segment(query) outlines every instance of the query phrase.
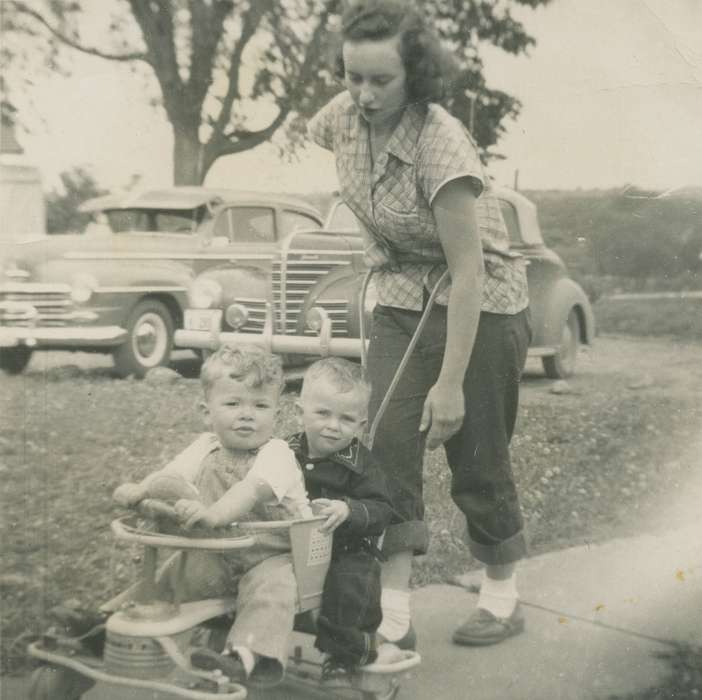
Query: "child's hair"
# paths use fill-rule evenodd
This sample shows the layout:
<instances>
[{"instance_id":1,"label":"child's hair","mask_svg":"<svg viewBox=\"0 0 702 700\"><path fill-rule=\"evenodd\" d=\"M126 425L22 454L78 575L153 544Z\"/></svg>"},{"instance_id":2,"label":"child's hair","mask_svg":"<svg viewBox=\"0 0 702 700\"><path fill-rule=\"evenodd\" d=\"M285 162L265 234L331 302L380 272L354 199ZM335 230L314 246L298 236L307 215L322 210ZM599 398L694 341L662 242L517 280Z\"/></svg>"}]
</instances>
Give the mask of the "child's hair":
<instances>
[{"instance_id":1,"label":"child's hair","mask_svg":"<svg viewBox=\"0 0 702 700\"><path fill-rule=\"evenodd\" d=\"M254 345L233 345L223 344L203 364L200 375L203 392L206 398L215 383L224 377L240 381L251 387L257 388L262 386L275 385L281 393L284 386L284 378L281 358Z\"/></svg>"},{"instance_id":2,"label":"child's hair","mask_svg":"<svg viewBox=\"0 0 702 700\"><path fill-rule=\"evenodd\" d=\"M321 379L329 382L341 393L352 391L358 391L360 400L366 408L370 397L371 387L364 377L362 369L360 365L345 359L336 357L328 357L319 360L310 365L305 372L300 398L304 401L305 390Z\"/></svg>"}]
</instances>

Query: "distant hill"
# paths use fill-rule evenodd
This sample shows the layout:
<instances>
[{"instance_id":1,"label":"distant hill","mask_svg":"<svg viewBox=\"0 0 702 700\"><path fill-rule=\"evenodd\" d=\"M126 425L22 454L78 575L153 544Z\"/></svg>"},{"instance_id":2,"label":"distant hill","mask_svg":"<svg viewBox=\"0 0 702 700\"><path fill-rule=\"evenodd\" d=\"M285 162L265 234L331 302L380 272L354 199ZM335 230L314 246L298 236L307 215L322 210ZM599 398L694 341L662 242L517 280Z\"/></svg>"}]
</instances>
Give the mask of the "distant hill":
<instances>
[{"instance_id":1,"label":"distant hill","mask_svg":"<svg viewBox=\"0 0 702 700\"><path fill-rule=\"evenodd\" d=\"M537 204L542 229L546 242L560 253L569 264L584 274L613 275L638 278L667 277L702 271L702 194L698 188L685 188L662 194L629 190L525 191L524 194Z\"/></svg>"}]
</instances>

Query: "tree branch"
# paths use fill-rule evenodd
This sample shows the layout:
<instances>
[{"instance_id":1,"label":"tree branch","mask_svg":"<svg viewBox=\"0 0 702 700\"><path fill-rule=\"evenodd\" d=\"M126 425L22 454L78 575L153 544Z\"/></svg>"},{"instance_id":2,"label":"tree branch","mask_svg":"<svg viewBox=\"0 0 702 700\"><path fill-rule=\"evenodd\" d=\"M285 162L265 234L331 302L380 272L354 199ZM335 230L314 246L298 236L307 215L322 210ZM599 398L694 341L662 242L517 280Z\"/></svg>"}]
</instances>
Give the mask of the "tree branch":
<instances>
[{"instance_id":1,"label":"tree branch","mask_svg":"<svg viewBox=\"0 0 702 700\"><path fill-rule=\"evenodd\" d=\"M210 5L204 3L200 0L189 0L189 4L191 16L192 40L190 74L188 82L188 89L193 100L199 104L203 102L212 83L216 51L224 31L224 20L234 7L232 0L221 0Z\"/></svg>"},{"instance_id":2,"label":"tree branch","mask_svg":"<svg viewBox=\"0 0 702 700\"><path fill-rule=\"evenodd\" d=\"M27 15L36 21L49 31L51 35L60 42L73 49L92 56L108 60L120 62L143 61L150 64L149 58L147 54L142 52L132 52L124 54L115 54L103 51L97 48L83 45L62 32L48 21L37 11L23 3L15 0L10 0L10 5L20 14Z\"/></svg>"},{"instance_id":3,"label":"tree branch","mask_svg":"<svg viewBox=\"0 0 702 700\"><path fill-rule=\"evenodd\" d=\"M234 130L225 134L213 135L205 146L203 170L203 178L213 163L221 156L231 155L248 150L265 142L269 139L286 119L290 111L290 105L286 101L279 103L280 112L266 128L256 131Z\"/></svg>"},{"instance_id":4,"label":"tree branch","mask_svg":"<svg viewBox=\"0 0 702 700\"><path fill-rule=\"evenodd\" d=\"M239 97L239 71L241 67L241 58L248 43L255 33L263 16L270 8L271 0L254 0L250 5L249 10L244 17L241 34L231 56L229 69L227 74L228 82L227 92L222 99L222 108L213 128L213 134L211 142L221 137L227 138L224 134L224 130L229 123L231 118L232 106L235 99Z\"/></svg>"}]
</instances>

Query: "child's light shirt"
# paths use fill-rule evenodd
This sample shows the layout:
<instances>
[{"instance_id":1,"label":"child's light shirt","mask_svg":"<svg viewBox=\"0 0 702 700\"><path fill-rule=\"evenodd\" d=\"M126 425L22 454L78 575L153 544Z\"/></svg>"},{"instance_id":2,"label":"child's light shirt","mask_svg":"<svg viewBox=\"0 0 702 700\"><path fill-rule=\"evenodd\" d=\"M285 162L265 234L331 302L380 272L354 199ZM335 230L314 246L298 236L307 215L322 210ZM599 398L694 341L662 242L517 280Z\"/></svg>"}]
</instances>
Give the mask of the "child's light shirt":
<instances>
[{"instance_id":1,"label":"child's light shirt","mask_svg":"<svg viewBox=\"0 0 702 700\"><path fill-rule=\"evenodd\" d=\"M271 439L257 450L251 465L243 476L243 480L254 478L267 484L273 492L274 498L262 506L280 506L292 517L311 517L312 513L307 496L303 476L294 454L286 442L280 439ZM202 469L209 455L218 450L225 451L214 433L204 433L159 472L164 473L178 474L197 487L199 483Z\"/></svg>"}]
</instances>

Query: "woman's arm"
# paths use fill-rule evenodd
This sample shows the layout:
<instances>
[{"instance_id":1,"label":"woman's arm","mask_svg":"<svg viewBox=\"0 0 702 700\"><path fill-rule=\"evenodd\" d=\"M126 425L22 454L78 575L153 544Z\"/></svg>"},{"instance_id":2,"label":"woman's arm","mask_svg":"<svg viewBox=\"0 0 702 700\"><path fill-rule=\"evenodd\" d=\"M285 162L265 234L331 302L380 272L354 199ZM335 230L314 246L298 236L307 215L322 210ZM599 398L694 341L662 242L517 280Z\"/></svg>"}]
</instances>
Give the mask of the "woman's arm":
<instances>
[{"instance_id":1,"label":"woman's arm","mask_svg":"<svg viewBox=\"0 0 702 700\"><path fill-rule=\"evenodd\" d=\"M464 411L463 382L475 340L481 308L483 277L484 272L481 245L475 212L475 196L466 177L448 181L438 192L432 203L432 208L451 279L451 287L447 312L447 337L442 366L438 380L430 390L425 401L420 430L429 430L427 437L427 447L431 450L437 448L458 431L463 421Z\"/></svg>"}]
</instances>

